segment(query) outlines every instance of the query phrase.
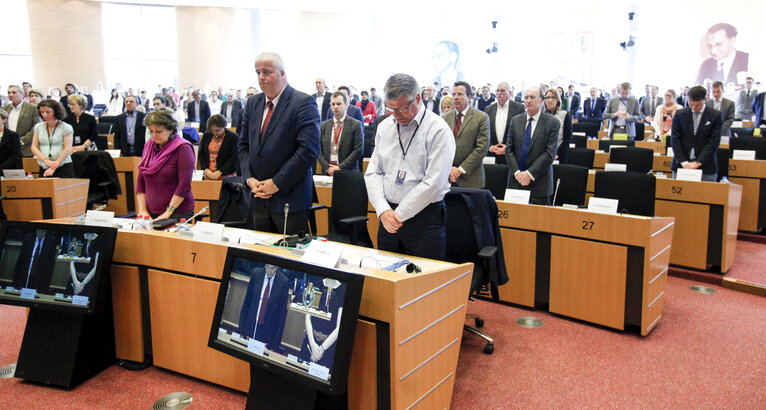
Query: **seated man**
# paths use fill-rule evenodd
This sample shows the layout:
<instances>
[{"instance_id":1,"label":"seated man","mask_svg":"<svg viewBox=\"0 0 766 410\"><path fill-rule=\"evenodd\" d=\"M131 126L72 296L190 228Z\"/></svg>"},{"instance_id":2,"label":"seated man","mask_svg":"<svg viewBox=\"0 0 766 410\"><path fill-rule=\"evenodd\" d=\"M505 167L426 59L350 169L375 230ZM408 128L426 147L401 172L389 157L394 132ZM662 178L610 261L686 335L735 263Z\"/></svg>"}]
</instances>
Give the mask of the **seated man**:
<instances>
[{"instance_id":1,"label":"seated man","mask_svg":"<svg viewBox=\"0 0 766 410\"><path fill-rule=\"evenodd\" d=\"M333 175L334 171L342 169L359 170L358 161L362 154L363 140L362 124L357 120L346 115L349 104L346 95L340 92L335 92L332 96L331 102L332 118L321 123L321 152L318 158L324 174Z\"/></svg>"}]
</instances>

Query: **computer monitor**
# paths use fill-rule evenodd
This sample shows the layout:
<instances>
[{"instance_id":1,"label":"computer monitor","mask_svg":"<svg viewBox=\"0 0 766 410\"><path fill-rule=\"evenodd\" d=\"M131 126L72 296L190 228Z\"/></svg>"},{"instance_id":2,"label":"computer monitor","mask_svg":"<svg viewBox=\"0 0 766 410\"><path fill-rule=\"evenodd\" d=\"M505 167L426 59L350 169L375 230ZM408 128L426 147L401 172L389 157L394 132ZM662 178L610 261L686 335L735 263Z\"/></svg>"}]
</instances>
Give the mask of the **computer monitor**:
<instances>
[{"instance_id":1,"label":"computer monitor","mask_svg":"<svg viewBox=\"0 0 766 410\"><path fill-rule=\"evenodd\" d=\"M93 314L98 312L103 301L103 294L108 290L111 264L117 233L116 228L76 225L6 221L0 230L0 303L31 307Z\"/></svg>"},{"instance_id":2,"label":"computer monitor","mask_svg":"<svg viewBox=\"0 0 766 410\"><path fill-rule=\"evenodd\" d=\"M364 279L362 275L319 266L260 252L237 248L229 248L223 273L208 345L212 348L249 362L270 372L329 394L338 395L345 391Z\"/></svg>"}]
</instances>

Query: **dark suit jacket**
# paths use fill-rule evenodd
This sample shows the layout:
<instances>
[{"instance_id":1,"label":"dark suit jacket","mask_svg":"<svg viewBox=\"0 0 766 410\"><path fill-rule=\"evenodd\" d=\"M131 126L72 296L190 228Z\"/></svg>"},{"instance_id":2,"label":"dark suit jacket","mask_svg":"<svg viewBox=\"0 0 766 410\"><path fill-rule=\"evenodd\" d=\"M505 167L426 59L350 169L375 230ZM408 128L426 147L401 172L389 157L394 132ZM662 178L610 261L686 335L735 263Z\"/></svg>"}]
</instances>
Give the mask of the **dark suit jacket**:
<instances>
[{"instance_id":1,"label":"dark suit jacket","mask_svg":"<svg viewBox=\"0 0 766 410\"><path fill-rule=\"evenodd\" d=\"M0 174L2 174L2 170L9 169L23 169L23 164L20 139L19 134L16 133L7 128L4 127L2 139L0 139Z\"/></svg>"},{"instance_id":2,"label":"dark suit jacket","mask_svg":"<svg viewBox=\"0 0 766 410\"><path fill-rule=\"evenodd\" d=\"M323 98L322 106L320 107L321 119L322 122L328 119L333 117L331 111L330 107L332 96L332 92L326 91ZM318 97L318 93L317 93L312 96L316 99Z\"/></svg>"},{"instance_id":3,"label":"dark suit jacket","mask_svg":"<svg viewBox=\"0 0 766 410\"><path fill-rule=\"evenodd\" d=\"M756 116L755 123L756 128L760 123L763 117L763 113L764 105L766 102L766 92L760 92L753 100L751 106L753 113Z\"/></svg>"},{"instance_id":4,"label":"dark suit jacket","mask_svg":"<svg viewBox=\"0 0 766 410\"><path fill-rule=\"evenodd\" d=\"M654 116L655 112L657 106L663 105L663 100L660 96L655 97L655 106L653 111L651 105L651 96L650 96L643 99L640 104L640 113L643 119L648 116Z\"/></svg>"},{"instance_id":5,"label":"dark suit jacket","mask_svg":"<svg viewBox=\"0 0 766 410\"><path fill-rule=\"evenodd\" d=\"M211 115L209 104L201 98L200 103L199 116L199 131L203 133L206 131L206 124ZM196 101L190 100L187 106L187 121L194 122L195 107Z\"/></svg>"},{"instance_id":6,"label":"dark suit jacket","mask_svg":"<svg viewBox=\"0 0 766 410\"><path fill-rule=\"evenodd\" d=\"M594 119L603 120L603 113L606 107L606 100L597 96L595 104L595 109L593 109L592 104L592 98L587 98L583 107L584 115L584 119Z\"/></svg>"},{"instance_id":7,"label":"dark suit jacket","mask_svg":"<svg viewBox=\"0 0 766 410\"><path fill-rule=\"evenodd\" d=\"M581 97L579 92L575 92L573 96L569 97L570 98L568 111L572 117L576 117L576 115L580 108Z\"/></svg>"},{"instance_id":8,"label":"dark suit jacket","mask_svg":"<svg viewBox=\"0 0 766 410\"><path fill-rule=\"evenodd\" d=\"M672 120L671 138L674 157L671 168L674 172L680 167L682 162L690 161L690 152L693 146L695 153L695 160L702 164L702 170L704 174L712 174L717 173L717 151L720 141L721 130L723 121L721 113L713 108L705 107L701 117L696 136L693 132L693 117L691 108L685 108L677 111Z\"/></svg>"},{"instance_id":9,"label":"dark suit jacket","mask_svg":"<svg viewBox=\"0 0 766 410\"><path fill-rule=\"evenodd\" d=\"M222 175L226 176L232 173L239 173L240 171L237 147L239 136L226 128L224 131L224 137L218 152L217 161L217 169L221 171ZM210 158L209 145L213 137L212 132L204 132L199 145L198 154L198 162L201 170L209 169L210 163Z\"/></svg>"},{"instance_id":10,"label":"dark suit jacket","mask_svg":"<svg viewBox=\"0 0 766 410\"><path fill-rule=\"evenodd\" d=\"M349 104L346 115L359 121L364 125L363 115L361 109L355 106L356 105ZM326 112L326 118L328 119L333 118L333 114L330 108Z\"/></svg>"},{"instance_id":11,"label":"dark suit jacket","mask_svg":"<svg viewBox=\"0 0 766 410\"><path fill-rule=\"evenodd\" d=\"M353 118L346 116L343 125L338 148L338 165L341 169L348 170L359 170L359 159L362 155L364 137L363 134L363 125ZM334 117L321 123L321 152L318 158L323 171L325 174L330 165L331 149L333 134L333 127Z\"/></svg>"},{"instance_id":12,"label":"dark suit jacket","mask_svg":"<svg viewBox=\"0 0 766 410\"><path fill-rule=\"evenodd\" d=\"M34 126L41 120L37 106L34 104L26 102L22 102L21 112L20 113L15 132L19 134L22 145L22 155L26 157L32 157L31 147L34 133ZM1 108L10 114L10 113L13 108L12 104L7 104Z\"/></svg>"},{"instance_id":13,"label":"dark suit jacket","mask_svg":"<svg viewBox=\"0 0 766 410\"><path fill-rule=\"evenodd\" d=\"M735 57L726 79L723 78L722 73L717 70L717 60L710 58L706 60L701 64L695 84L703 84L705 79L709 78L713 81L721 81L725 84L732 83L736 85L744 84L744 78L742 82L738 82L737 75L738 72L748 72L749 54L741 51L736 51Z\"/></svg>"},{"instance_id":14,"label":"dark suit jacket","mask_svg":"<svg viewBox=\"0 0 766 410\"><path fill-rule=\"evenodd\" d=\"M119 148L121 151L121 156L129 156L127 136L127 127L126 123L127 113L124 112L116 117L116 127L114 133L114 141L115 149ZM146 114L136 111L136 120L134 136L134 156L142 156L143 149L145 144L146 128L143 123Z\"/></svg>"},{"instance_id":15,"label":"dark suit jacket","mask_svg":"<svg viewBox=\"0 0 766 410\"><path fill-rule=\"evenodd\" d=\"M689 107L688 102L688 95L684 101L684 96L679 95L676 99L677 104L681 105L684 109L685 108Z\"/></svg>"},{"instance_id":16,"label":"dark suit jacket","mask_svg":"<svg viewBox=\"0 0 766 410\"><path fill-rule=\"evenodd\" d=\"M66 116L72 115L72 112L70 108L69 109L68 99L69 95L64 95L60 98L60 102L63 106L66 112Z\"/></svg>"},{"instance_id":17,"label":"dark suit jacket","mask_svg":"<svg viewBox=\"0 0 766 410\"><path fill-rule=\"evenodd\" d=\"M57 246L60 240L58 236L48 231L43 241L42 249L39 256L32 262L32 256L35 243L36 234L32 233L25 235L21 249L14 272L13 287L18 289L25 288L35 289L40 293L47 293L51 280L56 261L57 253ZM27 279L30 266L30 262L34 264L27 285Z\"/></svg>"},{"instance_id":18,"label":"dark suit jacket","mask_svg":"<svg viewBox=\"0 0 766 410\"><path fill-rule=\"evenodd\" d=\"M287 310L288 292L289 282L285 274L278 269L272 281L265 313L264 323L258 326L255 339L265 343L270 350L276 350L280 347ZM255 273L249 282L239 319L239 334L244 337L253 337L258 317L258 307L264 282L264 271L260 270Z\"/></svg>"},{"instance_id":19,"label":"dark suit jacket","mask_svg":"<svg viewBox=\"0 0 766 410\"><path fill-rule=\"evenodd\" d=\"M440 99L439 97L435 97L433 101L433 105L432 110L435 114L440 115L440 109L441 111L440 103ZM422 100L423 104L427 106L426 104L426 100Z\"/></svg>"},{"instance_id":20,"label":"dark suit jacket","mask_svg":"<svg viewBox=\"0 0 766 410\"><path fill-rule=\"evenodd\" d=\"M223 103L221 108L221 112L216 114L220 114L226 118L227 110L231 109L233 110L231 114L232 120L232 127L238 127L240 123L241 119L242 112L244 108L241 102L235 99L231 105L228 101Z\"/></svg>"},{"instance_id":21,"label":"dark suit jacket","mask_svg":"<svg viewBox=\"0 0 766 410\"><path fill-rule=\"evenodd\" d=\"M285 203L289 203L291 211L305 210L311 207L313 194L313 170L320 152L320 120L315 98L294 89L288 84L282 93L262 139L260 135L266 100L265 93L260 93L250 98L244 111L238 149L242 173L245 179L254 178L260 181L272 178L279 191L268 199L253 198L255 209L268 208L275 213L283 213Z\"/></svg>"},{"instance_id":22,"label":"dark suit jacket","mask_svg":"<svg viewBox=\"0 0 766 410\"><path fill-rule=\"evenodd\" d=\"M509 188L531 190L531 197L541 197L553 195L553 180L552 163L554 159L558 142L558 131L560 127L560 121L547 113L540 113L539 122L535 128L527 154L527 170L533 177L535 181L523 188L514 177L516 171L520 171L519 164L521 158L524 136L527 124L526 113L520 113L512 119L506 145L506 160L510 169Z\"/></svg>"},{"instance_id":23,"label":"dark suit jacket","mask_svg":"<svg viewBox=\"0 0 766 410\"><path fill-rule=\"evenodd\" d=\"M723 117L723 123L721 131L721 136L730 136L731 132L730 131L731 126L735 118L735 105L733 101L723 97L722 96L720 106L720 111ZM708 99L705 104L707 108L714 108L714 99Z\"/></svg>"},{"instance_id":24,"label":"dark suit jacket","mask_svg":"<svg viewBox=\"0 0 766 410\"><path fill-rule=\"evenodd\" d=\"M505 142L510 128L511 119L518 114L525 112L524 104L520 104L510 100L505 104L508 104L508 113L505 130L505 135L499 136L496 133L496 119L498 104L494 103L486 107L485 111L489 117L490 137L489 145L492 146ZM488 152L487 156L495 157L496 164L506 164L505 155L499 155Z\"/></svg>"}]
</instances>

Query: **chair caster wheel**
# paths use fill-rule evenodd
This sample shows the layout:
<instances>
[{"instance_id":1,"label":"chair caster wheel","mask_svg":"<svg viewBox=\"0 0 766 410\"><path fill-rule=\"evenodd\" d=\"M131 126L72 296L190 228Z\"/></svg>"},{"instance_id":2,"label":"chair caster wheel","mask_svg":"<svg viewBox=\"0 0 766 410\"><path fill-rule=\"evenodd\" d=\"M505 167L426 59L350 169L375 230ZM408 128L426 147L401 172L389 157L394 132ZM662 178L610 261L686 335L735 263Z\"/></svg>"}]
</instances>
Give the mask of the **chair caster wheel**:
<instances>
[{"instance_id":1,"label":"chair caster wheel","mask_svg":"<svg viewBox=\"0 0 766 410\"><path fill-rule=\"evenodd\" d=\"M492 344L486 344L483 349L484 353L489 355L493 353L494 351L494 345Z\"/></svg>"},{"instance_id":2,"label":"chair caster wheel","mask_svg":"<svg viewBox=\"0 0 766 410\"><path fill-rule=\"evenodd\" d=\"M480 318L476 318L475 321L475 326L478 328L482 328L484 325L484 320Z\"/></svg>"}]
</instances>

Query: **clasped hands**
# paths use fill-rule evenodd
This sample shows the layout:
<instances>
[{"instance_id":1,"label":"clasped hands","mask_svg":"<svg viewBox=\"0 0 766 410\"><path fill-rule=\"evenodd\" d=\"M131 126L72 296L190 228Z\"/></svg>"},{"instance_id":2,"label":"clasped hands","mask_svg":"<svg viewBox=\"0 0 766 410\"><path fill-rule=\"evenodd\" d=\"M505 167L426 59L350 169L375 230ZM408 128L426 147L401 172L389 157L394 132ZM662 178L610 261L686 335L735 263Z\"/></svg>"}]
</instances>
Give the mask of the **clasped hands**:
<instances>
[{"instance_id":1,"label":"clasped hands","mask_svg":"<svg viewBox=\"0 0 766 410\"><path fill-rule=\"evenodd\" d=\"M500 143L489 147L489 151L494 154L499 155L505 155L506 148L505 144Z\"/></svg>"},{"instance_id":2,"label":"clasped hands","mask_svg":"<svg viewBox=\"0 0 766 410\"><path fill-rule=\"evenodd\" d=\"M526 171L521 171L515 175L515 179L519 182L520 185L524 186L528 186L532 181L530 174Z\"/></svg>"},{"instance_id":3,"label":"clasped hands","mask_svg":"<svg viewBox=\"0 0 766 410\"><path fill-rule=\"evenodd\" d=\"M271 178L263 181L260 181L254 178L247 181L247 183L256 198L268 199L277 192L280 190L275 184Z\"/></svg>"},{"instance_id":4,"label":"clasped hands","mask_svg":"<svg viewBox=\"0 0 766 410\"><path fill-rule=\"evenodd\" d=\"M393 234L397 233L398 229L403 225L403 221L399 215L393 210L389 209L380 214L380 220L387 232Z\"/></svg>"},{"instance_id":5,"label":"clasped hands","mask_svg":"<svg viewBox=\"0 0 766 410\"><path fill-rule=\"evenodd\" d=\"M697 169L701 167L701 163L696 161L690 161L683 165L682 164L682 168L687 169Z\"/></svg>"},{"instance_id":6,"label":"clasped hands","mask_svg":"<svg viewBox=\"0 0 766 410\"><path fill-rule=\"evenodd\" d=\"M47 177L52 176L55 171L60 165L60 162L45 158L43 161L47 166L48 167L44 172L43 176Z\"/></svg>"},{"instance_id":7,"label":"clasped hands","mask_svg":"<svg viewBox=\"0 0 766 410\"><path fill-rule=\"evenodd\" d=\"M311 352L311 361L315 363L319 361L323 356L325 349L321 346L323 345L313 344L309 344L309 345Z\"/></svg>"}]
</instances>

